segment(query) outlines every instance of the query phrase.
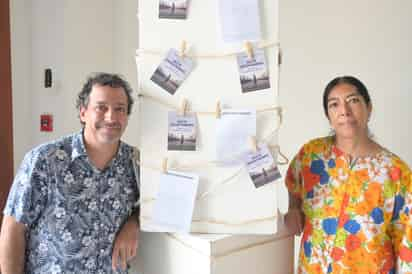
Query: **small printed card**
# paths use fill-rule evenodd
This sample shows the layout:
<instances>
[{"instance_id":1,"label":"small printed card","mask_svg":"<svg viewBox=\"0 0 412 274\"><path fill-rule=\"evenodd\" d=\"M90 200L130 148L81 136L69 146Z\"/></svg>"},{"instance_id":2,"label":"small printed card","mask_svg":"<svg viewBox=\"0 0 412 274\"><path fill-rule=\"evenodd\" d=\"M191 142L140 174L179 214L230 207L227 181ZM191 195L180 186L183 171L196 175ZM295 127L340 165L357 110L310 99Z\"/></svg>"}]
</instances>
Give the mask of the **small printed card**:
<instances>
[{"instance_id":1,"label":"small printed card","mask_svg":"<svg viewBox=\"0 0 412 274\"><path fill-rule=\"evenodd\" d=\"M191 174L173 171L168 171L167 173L161 174L159 185L158 193L153 207L152 224L156 231L161 232L181 232L186 233L190 232L194 206L199 180L198 175Z\"/></svg>"},{"instance_id":2,"label":"small printed card","mask_svg":"<svg viewBox=\"0 0 412 274\"><path fill-rule=\"evenodd\" d=\"M181 57L176 49L170 49L165 59L161 63L155 71L151 78L152 81L161 87L172 95L173 95L182 83L187 77L193 68L193 62L190 58L186 57Z\"/></svg>"},{"instance_id":3,"label":"small printed card","mask_svg":"<svg viewBox=\"0 0 412 274\"><path fill-rule=\"evenodd\" d=\"M178 114L177 112L172 111L168 113L168 151L196 151L196 127L197 129L196 117L193 113L189 113L184 116Z\"/></svg>"},{"instance_id":4,"label":"small printed card","mask_svg":"<svg viewBox=\"0 0 412 274\"><path fill-rule=\"evenodd\" d=\"M263 49L254 49L254 54L253 59L249 57L246 52L240 53L237 56L237 60L239 68L241 88L243 93L266 89L270 89L270 83L268 71L267 66L265 59L265 54Z\"/></svg>"},{"instance_id":5,"label":"small printed card","mask_svg":"<svg viewBox=\"0 0 412 274\"><path fill-rule=\"evenodd\" d=\"M221 27L222 40L227 43L235 43L247 41L257 41L261 40L260 12L259 5L260 0L218 0L219 2L220 23Z\"/></svg>"},{"instance_id":6,"label":"small printed card","mask_svg":"<svg viewBox=\"0 0 412 274\"><path fill-rule=\"evenodd\" d=\"M159 0L159 18L166 19L187 19L188 0Z\"/></svg>"},{"instance_id":7,"label":"small printed card","mask_svg":"<svg viewBox=\"0 0 412 274\"><path fill-rule=\"evenodd\" d=\"M267 146L268 145L259 145L257 152L250 151L246 154L245 161L250 177L254 184L256 188L258 188L269 183L281 178L281 175L275 162Z\"/></svg>"},{"instance_id":8,"label":"small printed card","mask_svg":"<svg viewBox=\"0 0 412 274\"><path fill-rule=\"evenodd\" d=\"M249 147L249 141L250 136L256 136L256 110L251 110L227 109L221 111L221 116L216 123L216 159L221 162L227 165L232 165L242 163L242 155L248 151Z\"/></svg>"}]
</instances>

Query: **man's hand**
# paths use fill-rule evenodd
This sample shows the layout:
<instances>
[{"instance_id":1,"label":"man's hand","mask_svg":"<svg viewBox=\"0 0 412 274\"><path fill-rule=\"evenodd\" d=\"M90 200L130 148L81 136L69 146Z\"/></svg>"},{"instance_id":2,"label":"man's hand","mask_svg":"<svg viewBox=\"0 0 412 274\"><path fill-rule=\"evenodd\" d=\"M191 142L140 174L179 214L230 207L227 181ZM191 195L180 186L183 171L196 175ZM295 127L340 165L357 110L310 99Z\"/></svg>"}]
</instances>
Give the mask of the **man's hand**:
<instances>
[{"instance_id":1,"label":"man's hand","mask_svg":"<svg viewBox=\"0 0 412 274\"><path fill-rule=\"evenodd\" d=\"M138 245L139 231L139 227L136 215L134 214L129 217L127 221L122 227L116 237L113 248L112 257L112 268L115 272L119 265L119 263L122 270L126 270L127 266L127 262L131 260L132 258L136 256Z\"/></svg>"},{"instance_id":2,"label":"man's hand","mask_svg":"<svg viewBox=\"0 0 412 274\"><path fill-rule=\"evenodd\" d=\"M284 218L285 225L288 230L295 235L298 236L302 233L304 225L305 219L303 212L300 209L296 208L290 208L286 214Z\"/></svg>"}]
</instances>

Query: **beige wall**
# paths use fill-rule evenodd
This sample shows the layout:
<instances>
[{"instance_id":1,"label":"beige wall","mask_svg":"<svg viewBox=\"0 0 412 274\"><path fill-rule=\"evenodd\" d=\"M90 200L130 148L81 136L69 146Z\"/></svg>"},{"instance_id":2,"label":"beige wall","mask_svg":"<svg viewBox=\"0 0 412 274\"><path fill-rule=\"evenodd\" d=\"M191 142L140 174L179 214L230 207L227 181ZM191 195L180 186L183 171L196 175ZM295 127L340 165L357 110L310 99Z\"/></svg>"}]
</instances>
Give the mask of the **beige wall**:
<instances>
[{"instance_id":1,"label":"beige wall","mask_svg":"<svg viewBox=\"0 0 412 274\"><path fill-rule=\"evenodd\" d=\"M280 144L286 154L292 158L302 144L312 138L328 134L329 127L322 110L322 94L327 82L336 76L347 74L359 77L369 89L374 109L371 120L370 127L378 142L397 154L412 167L412 149L410 143L412 136L412 109L410 105L412 98L411 76L412 72L412 38L410 34L412 1L401 0L389 1L379 0L337 1L314 0L310 1L285 0L280 2L280 39L284 54L284 61L280 78L280 99L284 109L284 123L280 133ZM284 199L282 205L286 205L286 191L283 187L282 192ZM299 247L297 240L296 253Z\"/></svg>"},{"instance_id":2,"label":"beige wall","mask_svg":"<svg viewBox=\"0 0 412 274\"><path fill-rule=\"evenodd\" d=\"M90 0L86 1L76 0L65 1L43 0L12 0L11 5L11 23L13 102L15 161L15 169L18 167L25 153L32 147L49 140L53 139L80 129L75 106L75 98L88 73L100 71L113 71L114 49L114 16L112 0ZM43 113L51 113L54 117L54 131L50 133L39 132L40 123L39 116ZM44 68L52 68L55 86L47 89L43 87Z\"/></svg>"},{"instance_id":3,"label":"beige wall","mask_svg":"<svg viewBox=\"0 0 412 274\"><path fill-rule=\"evenodd\" d=\"M329 129L328 124L324 116L321 101L322 92L328 81L338 75L349 74L359 77L369 89L374 107L370 127L378 142L399 155L412 166L412 150L409 145L412 135L412 110L409 106L412 98L411 78L412 72L412 37L410 33L412 18L409 13L412 8L412 2L401 0L392 1L374 0L325 1L321 0L303 1L289 0L280 2L280 38L284 54L284 61L281 77L281 92L282 104L285 109L285 122L280 136L285 152L292 156L304 142L311 138L327 134Z\"/></svg>"},{"instance_id":4,"label":"beige wall","mask_svg":"<svg viewBox=\"0 0 412 274\"><path fill-rule=\"evenodd\" d=\"M123 0L121 1L116 1L114 8L114 35L113 39L114 57L114 71L124 76L132 86L135 91L135 104L133 108L133 112L129 119L128 128L124 135L124 139L131 144L138 145L139 139L138 113L137 90L136 92L137 84L137 73L135 59L135 51L138 46L138 24L136 16L138 5L138 1L134 0Z\"/></svg>"}]
</instances>

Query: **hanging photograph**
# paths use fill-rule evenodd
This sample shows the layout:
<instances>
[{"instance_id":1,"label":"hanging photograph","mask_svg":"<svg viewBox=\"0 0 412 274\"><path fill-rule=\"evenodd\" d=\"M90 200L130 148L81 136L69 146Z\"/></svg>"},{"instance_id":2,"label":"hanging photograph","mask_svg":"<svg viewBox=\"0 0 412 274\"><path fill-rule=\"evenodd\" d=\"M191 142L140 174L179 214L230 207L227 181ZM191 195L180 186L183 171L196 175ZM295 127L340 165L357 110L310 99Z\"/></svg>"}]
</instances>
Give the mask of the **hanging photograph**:
<instances>
[{"instance_id":1,"label":"hanging photograph","mask_svg":"<svg viewBox=\"0 0 412 274\"><path fill-rule=\"evenodd\" d=\"M270 84L269 75L265 58L264 49L254 49L254 56L250 58L246 52L240 53L237 55L237 59L239 70L242 93L244 93L266 89L270 89Z\"/></svg>"},{"instance_id":2,"label":"hanging photograph","mask_svg":"<svg viewBox=\"0 0 412 274\"><path fill-rule=\"evenodd\" d=\"M191 71L193 66L193 63L191 59L187 57L181 57L176 49L170 49L165 59L164 59L151 77L151 80L172 95L173 95L182 83L187 77Z\"/></svg>"},{"instance_id":3,"label":"hanging photograph","mask_svg":"<svg viewBox=\"0 0 412 274\"><path fill-rule=\"evenodd\" d=\"M267 146L265 145L261 145L256 152L250 151L246 156L245 162L251 179L253 182L256 188L263 186L269 183L273 182L282 177L275 162Z\"/></svg>"},{"instance_id":4,"label":"hanging photograph","mask_svg":"<svg viewBox=\"0 0 412 274\"><path fill-rule=\"evenodd\" d=\"M164 19L187 19L188 0L172 1L174 0L159 0L159 18Z\"/></svg>"},{"instance_id":5,"label":"hanging photograph","mask_svg":"<svg viewBox=\"0 0 412 274\"><path fill-rule=\"evenodd\" d=\"M176 112L168 112L168 151L196 151L196 116L193 114L180 115Z\"/></svg>"}]
</instances>

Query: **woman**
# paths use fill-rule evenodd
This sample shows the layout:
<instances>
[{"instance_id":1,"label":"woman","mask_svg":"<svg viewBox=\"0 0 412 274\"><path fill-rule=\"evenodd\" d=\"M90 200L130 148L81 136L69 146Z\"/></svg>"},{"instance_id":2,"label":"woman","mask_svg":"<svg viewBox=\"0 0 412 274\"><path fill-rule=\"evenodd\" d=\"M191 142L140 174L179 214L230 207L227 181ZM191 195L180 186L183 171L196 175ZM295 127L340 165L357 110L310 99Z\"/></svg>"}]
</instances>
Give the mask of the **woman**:
<instances>
[{"instance_id":1,"label":"woman","mask_svg":"<svg viewBox=\"0 0 412 274\"><path fill-rule=\"evenodd\" d=\"M369 93L363 83L350 75L333 79L325 89L323 97L324 111L334 132L333 136L315 139L304 145L291 163L287 172L286 185L289 191L289 209L285 220L288 227L300 234L303 228L298 269L299 273L412 273L412 218L410 214L412 207L412 176L410 168L401 159L378 144L369 136L368 123L372 109Z\"/></svg>"}]
</instances>

